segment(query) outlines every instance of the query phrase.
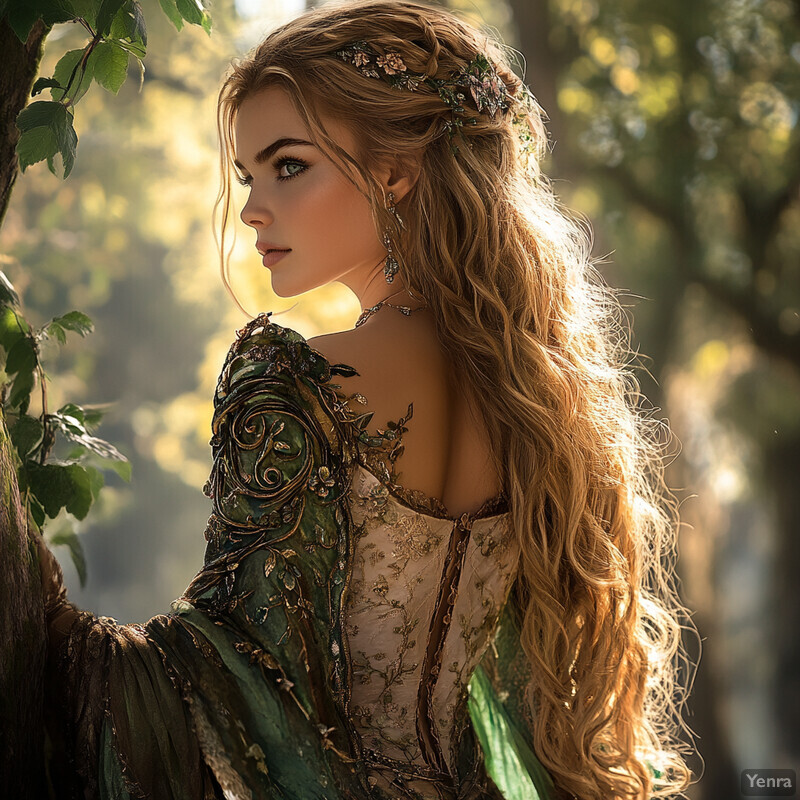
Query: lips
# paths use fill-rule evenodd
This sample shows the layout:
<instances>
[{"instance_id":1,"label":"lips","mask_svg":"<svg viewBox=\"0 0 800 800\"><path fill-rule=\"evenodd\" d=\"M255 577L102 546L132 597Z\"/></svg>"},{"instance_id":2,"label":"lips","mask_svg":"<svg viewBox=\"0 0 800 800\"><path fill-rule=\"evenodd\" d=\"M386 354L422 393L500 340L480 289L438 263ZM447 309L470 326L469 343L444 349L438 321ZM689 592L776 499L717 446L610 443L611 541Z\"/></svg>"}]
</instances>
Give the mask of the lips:
<instances>
[{"instance_id":1,"label":"lips","mask_svg":"<svg viewBox=\"0 0 800 800\"><path fill-rule=\"evenodd\" d=\"M290 248L283 248L278 246L271 243L263 242L259 242L256 246L257 251L263 256L270 252L278 251L279 252L288 252Z\"/></svg>"},{"instance_id":2,"label":"lips","mask_svg":"<svg viewBox=\"0 0 800 800\"><path fill-rule=\"evenodd\" d=\"M279 250L270 250L263 255L262 262L265 267L271 267L286 255L291 251L289 250Z\"/></svg>"}]
</instances>

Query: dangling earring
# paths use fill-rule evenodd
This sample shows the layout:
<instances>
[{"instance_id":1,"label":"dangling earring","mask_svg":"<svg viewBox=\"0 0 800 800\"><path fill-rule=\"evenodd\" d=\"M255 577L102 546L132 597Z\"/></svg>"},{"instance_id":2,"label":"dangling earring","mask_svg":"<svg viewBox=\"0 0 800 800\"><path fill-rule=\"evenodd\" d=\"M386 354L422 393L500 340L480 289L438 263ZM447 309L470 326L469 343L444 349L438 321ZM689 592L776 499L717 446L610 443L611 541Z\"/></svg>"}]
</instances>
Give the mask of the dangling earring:
<instances>
[{"instance_id":1,"label":"dangling earring","mask_svg":"<svg viewBox=\"0 0 800 800\"><path fill-rule=\"evenodd\" d=\"M391 235L391 230L388 226L384 232L383 239L383 243L388 252L385 260L384 271L386 281L389 285L393 282L394 276L399 270L399 264L395 257L392 248ZM390 191L388 195L389 201L387 208L395 217L400 225L403 226L403 222L394 204L394 195Z\"/></svg>"}]
</instances>

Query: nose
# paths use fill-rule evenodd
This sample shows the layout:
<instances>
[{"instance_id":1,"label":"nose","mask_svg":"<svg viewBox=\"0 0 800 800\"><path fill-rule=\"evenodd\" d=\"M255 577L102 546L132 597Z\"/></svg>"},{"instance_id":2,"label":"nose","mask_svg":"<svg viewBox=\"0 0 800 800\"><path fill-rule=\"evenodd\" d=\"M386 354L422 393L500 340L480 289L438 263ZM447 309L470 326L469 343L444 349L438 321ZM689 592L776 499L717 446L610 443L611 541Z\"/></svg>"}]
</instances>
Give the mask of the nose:
<instances>
[{"instance_id":1,"label":"nose","mask_svg":"<svg viewBox=\"0 0 800 800\"><path fill-rule=\"evenodd\" d=\"M249 198L241 210L240 217L244 224L254 228L269 224L272 220L272 215L267 209L262 201L258 199L254 191L251 191Z\"/></svg>"}]
</instances>

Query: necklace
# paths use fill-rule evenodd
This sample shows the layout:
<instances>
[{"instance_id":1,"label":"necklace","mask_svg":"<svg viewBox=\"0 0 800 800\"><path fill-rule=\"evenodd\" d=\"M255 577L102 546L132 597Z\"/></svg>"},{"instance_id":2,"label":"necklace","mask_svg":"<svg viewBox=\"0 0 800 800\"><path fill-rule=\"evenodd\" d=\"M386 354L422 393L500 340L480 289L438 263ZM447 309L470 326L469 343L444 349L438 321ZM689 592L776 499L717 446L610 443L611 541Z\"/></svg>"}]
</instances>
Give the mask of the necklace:
<instances>
[{"instance_id":1,"label":"necklace","mask_svg":"<svg viewBox=\"0 0 800 800\"><path fill-rule=\"evenodd\" d=\"M387 302L388 298L394 296L404 290L400 290L377 303L377 304L362 311L354 327L358 327L364 323L367 319L379 310L382 306L386 306L398 309L406 316L410 316L411 313L429 307L425 304L413 309L407 306L395 305Z\"/></svg>"}]
</instances>

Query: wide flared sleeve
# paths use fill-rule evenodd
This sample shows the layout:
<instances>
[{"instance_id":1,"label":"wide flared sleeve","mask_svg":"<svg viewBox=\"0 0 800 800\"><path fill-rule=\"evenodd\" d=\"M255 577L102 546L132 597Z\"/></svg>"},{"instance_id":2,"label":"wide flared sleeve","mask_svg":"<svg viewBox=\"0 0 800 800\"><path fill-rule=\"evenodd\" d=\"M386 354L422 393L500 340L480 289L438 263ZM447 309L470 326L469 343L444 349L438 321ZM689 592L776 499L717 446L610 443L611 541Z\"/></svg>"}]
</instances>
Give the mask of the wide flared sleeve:
<instances>
[{"instance_id":1,"label":"wide flared sleeve","mask_svg":"<svg viewBox=\"0 0 800 800\"><path fill-rule=\"evenodd\" d=\"M507 800L554 800L558 795L551 776L538 759L533 748L532 726L534 722L524 702L524 692L532 674L521 646L517 613L512 590L503 606L493 642L472 674L469 686L468 707L473 729L483 751L486 771Z\"/></svg>"},{"instance_id":2,"label":"wide flared sleeve","mask_svg":"<svg viewBox=\"0 0 800 800\"><path fill-rule=\"evenodd\" d=\"M347 566L348 509L344 503L351 455L333 409L339 397L328 384L332 367L291 330L270 324L266 313L240 331L228 354L216 389L212 440L213 468L204 490L214 503L205 533L207 547L203 567L168 612L141 624L122 624L80 610L67 635L50 655L49 692L59 714L60 747L79 779L58 797L175 799L368 798L369 790L356 758L357 748L342 700L349 675L341 635L341 597Z\"/></svg>"}]
</instances>

